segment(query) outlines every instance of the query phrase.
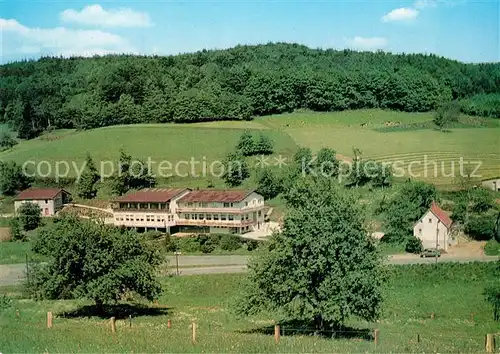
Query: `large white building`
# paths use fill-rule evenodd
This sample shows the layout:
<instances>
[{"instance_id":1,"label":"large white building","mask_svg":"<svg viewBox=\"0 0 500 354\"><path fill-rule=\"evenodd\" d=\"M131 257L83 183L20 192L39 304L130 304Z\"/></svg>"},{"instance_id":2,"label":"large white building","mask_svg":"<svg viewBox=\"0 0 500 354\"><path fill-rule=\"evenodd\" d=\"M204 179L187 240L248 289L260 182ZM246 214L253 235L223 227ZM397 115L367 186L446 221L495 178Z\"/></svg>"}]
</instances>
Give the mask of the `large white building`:
<instances>
[{"instance_id":1,"label":"large white building","mask_svg":"<svg viewBox=\"0 0 500 354\"><path fill-rule=\"evenodd\" d=\"M448 215L434 202L433 202L430 208L414 226L413 232L414 236L422 240L422 244L424 248L434 248L447 250L450 243L450 234L452 221Z\"/></svg>"},{"instance_id":2,"label":"large white building","mask_svg":"<svg viewBox=\"0 0 500 354\"><path fill-rule=\"evenodd\" d=\"M244 233L262 228L264 223L264 198L254 191L240 190L217 190L211 189L201 190L152 188L131 193L116 199L112 203L114 225L147 230L159 230L169 232L174 228L176 232L224 233Z\"/></svg>"}]
</instances>

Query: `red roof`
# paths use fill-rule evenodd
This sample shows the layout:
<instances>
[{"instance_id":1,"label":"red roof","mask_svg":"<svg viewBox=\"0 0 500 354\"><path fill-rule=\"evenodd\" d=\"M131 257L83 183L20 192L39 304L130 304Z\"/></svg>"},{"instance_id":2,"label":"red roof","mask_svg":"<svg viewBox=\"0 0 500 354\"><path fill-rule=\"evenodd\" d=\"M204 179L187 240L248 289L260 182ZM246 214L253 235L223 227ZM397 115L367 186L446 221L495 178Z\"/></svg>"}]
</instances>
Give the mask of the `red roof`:
<instances>
[{"instance_id":1,"label":"red roof","mask_svg":"<svg viewBox=\"0 0 500 354\"><path fill-rule=\"evenodd\" d=\"M67 192L60 188L30 188L21 192L16 196L15 200L35 200L54 199L59 193L63 191L67 194Z\"/></svg>"},{"instance_id":2,"label":"red roof","mask_svg":"<svg viewBox=\"0 0 500 354\"><path fill-rule=\"evenodd\" d=\"M438 206L435 202L432 202L430 210L443 224L449 228L451 226L452 222L451 218L447 215L445 211Z\"/></svg>"},{"instance_id":3,"label":"red roof","mask_svg":"<svg viewBox=\"0 0 500 354\"><path fill-rule=\"evenodd\" d=\"M189 190L185 188L170 189L154 188L149 188L138 191L130 193L126 195L120 197L114 200L116 202L139 202L148 203L146 202L161 203L167 202L169 201L183 192Z\"/></svg>"},{"instance_id":4,"label":"red roof","mask_svg":"<svg viewBox=\"0 0 500 354\"><path fill-rule=\"evenodd\" d=\"M219 190L210 189L206 190L198 190L192 191L180 199L179 201L184 202L240 202L253 192L253 190Z\"/></svg>"}]
</instances>

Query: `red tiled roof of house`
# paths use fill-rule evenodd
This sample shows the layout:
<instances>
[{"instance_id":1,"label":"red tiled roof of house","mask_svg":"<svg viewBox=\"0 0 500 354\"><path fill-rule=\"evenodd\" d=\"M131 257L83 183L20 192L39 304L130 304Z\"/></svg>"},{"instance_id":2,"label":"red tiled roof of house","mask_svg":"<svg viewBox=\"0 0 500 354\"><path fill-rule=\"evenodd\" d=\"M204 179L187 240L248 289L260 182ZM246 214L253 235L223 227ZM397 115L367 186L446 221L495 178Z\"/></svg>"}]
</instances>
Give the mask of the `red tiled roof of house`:
<instances>
[{"instance_id":1,"label":"red tiled roof of house","mask_svg":"<svg viewBox=\"0 0 500 354\"><path fill-rule=\"evenodd\" d=\"M60 192L65 190L59 188L29 188L19 193L15 198L15 200L35 200L54 199Z\"/></svg>"},{"instance_id":2,"label":"red tiled roof of house","mask_svg":"<svg viewBox=\"0 0 500 354\"><path fill-rule=\"evenodd\" d=\"M118 198L113 201L118 202L131 202L148 203L146 202L161 203L167 202L169 201L183 192L190 189L184 188L171 189L161 188L149 188L127 194Z\"/></svg>"},{"instance_id":3,"label":"red tiled roof of house","mask_svg":"<svg viewBox=\"0 0 500 354\"><path fill-rule=\"evenodd\" d=\"M430 210L445 226L449 228L451 226L452 222L451 218L447 215L445 211L438 206L435 202L432 202Z\"/></svg>"},{"instance_id":4,"label":"red tiled roof of house","mask_svg":"<svg viewBox=\"0 0 500 354\"><path fill-rule=\"evenodd\" d=\"M217 190L210 189L206 190L198 190L192 191L186 195L182 197L179 201L186 202L238 202L244 199L254 191L252 190Z\"/></svg>"}]
</instances>

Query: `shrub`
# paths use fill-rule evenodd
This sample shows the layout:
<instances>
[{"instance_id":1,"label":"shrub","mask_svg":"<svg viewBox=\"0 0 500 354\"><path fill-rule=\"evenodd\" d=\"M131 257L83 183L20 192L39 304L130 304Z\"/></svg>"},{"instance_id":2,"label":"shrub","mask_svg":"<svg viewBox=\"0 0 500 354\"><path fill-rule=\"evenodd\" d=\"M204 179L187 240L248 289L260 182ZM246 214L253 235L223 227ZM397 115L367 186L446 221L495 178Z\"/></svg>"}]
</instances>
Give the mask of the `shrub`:
<instances>
[{"instance_id":1,"label":"shrub","mask_svg":"<svg viewBox=\"0 0 500 354\"><path fill-rule=\"evenodd\" d=\"M198 235L198 239L201 247L201 251L204 253L210 253L214 251L218 246L220 241L220 235L216 234L211 234L207 235L205 234L201 234L203 235Z\"/></svg>"},{"instance_id":2,"label":"shrub","mask_svg":"<svg viewBox=\"0 0 500 354\"><path fill-rule=\"evenodd\" d=\"M488 241L485 246L484 249L485 254L489 256L500 256L500 243L495 240L496 239L492 239Z\"/></svg>"},{"instance_id":3,"label":"shrub","mask_svg":"<svg viewBox=\"0 0 500 354\"><path fill-rule=\"evenodd\" d=\"M159 231L148 231L144 233L144 236L146 240L156 240L162 237L163 237L164 233L163 233Z\"/></svg>"},{"instance_id":4,"label":"shrub","mask_svg":"<svg viewBox=\"0 0 500 354\"><path fill-rule=\"evenodd\" d=\"M488 241L494 237L495 225L495 217L491 215L481 215L477 216L471 216L465 227L465 232L471 236L474 239L478 241Z\"/></svg>"},{"instance_id":5,"label":"shrub","mask_svg":"<svg viewBox=\"0 0 500 354\"><path fill-rule=\"evenodd\" d=\"M198 252L202 251L202 248L199 241L198 237L187 237L185 238L177 238L175 242L177 246L176 250L184 252Z\"/></svg>"},{"instance_id":6,"label":"shrub","mask_svg":"<svg viewBox=\"0 0 500 354\"><path fill-rule=\"evenodd\" d=\"M407 241L406 246L405 248L406 252L417 254L421 252L423 249L422 243L421 239L420 239L416 237L412 237Z\"/></svg>"},{"instance_id":7,"label":"shrub","mask_svg":"<svg viewBox=\"0 0 500 354\"><path fill-rule=\"evenodd\" d=\"M22 226L22 228L26 231L34 230L42 224L41 215L41 208L36 204L27 202L21 205L18 210L19 217L19 221Z\"/></svg>"},{"instance_id":8,"label":"shrub","mask_svg":"<svg viewBox=\"0 0 500 354\"><path fill-rule=\"evenodd\" d=\"M0 310L10 308L12 303L12 299L8 296L4 294L2 295L0 295Z\"/></svg>"},{"instance_id":9,"label":"shrub","mask_svg":"<svg viewBox=\"0 0 500 354\"><path fill-rule=\"evenodd\" d=\"M242 244L242 242L239 236L231 234L225 234L221 237L219 246L221 250L232 251L236 250L240 248Z\"/></svg>"},{"instance_id":10,"label":"shrub","mask_svg":"<svg viewBox=\"0 0 500 354\"><path fill-rule=\"evenodd\" d=\"M13 218L10 223L10 230L11 240L14 241L26 241L25 234L22 232L20 223L18 218Z\"/></svg>"},{"instance_id":11,"label":"shrub","mask_svg":"<svg viewBox=\"0 0 500 354\"><path fill-rule=\"evenodd\" d=\"M260 245L260 242L256 240L247 240L246 242L245 240L246 248L249 251L253 251L257 249Z\"/></svg>"}]
</instances>

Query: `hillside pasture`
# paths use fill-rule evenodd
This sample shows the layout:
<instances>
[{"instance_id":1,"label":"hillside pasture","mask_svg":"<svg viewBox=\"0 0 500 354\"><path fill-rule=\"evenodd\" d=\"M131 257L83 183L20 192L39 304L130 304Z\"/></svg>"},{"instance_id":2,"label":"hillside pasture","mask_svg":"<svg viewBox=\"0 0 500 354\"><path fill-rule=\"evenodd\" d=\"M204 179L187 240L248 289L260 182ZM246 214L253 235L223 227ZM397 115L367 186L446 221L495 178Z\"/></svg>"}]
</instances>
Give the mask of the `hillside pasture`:
<instances>
[{"instance_id":1,"label":"hillside pasture","mask_svg":"<svg viewBox=\"0 0 500 354\"><path fill-rule=\"evenodd\" d=\"M72 131L57 135L59 139L47 139L43 137L21 143L10 150L0 154L2 160L12 159L22 164L26 161L47 161L54 168L57 161L75 162L79 167L83 163L87 152L91 154L96 164L106 161L117 162L121 147L135 159L142 159L147 163L149 157L153 162L152 166L155 173L161 161L165 161L171 164L170 172L175 173L176 164L181 175L191 171L187 164L193 159L198 162L195 171L201 172L205 162L208 166L215 161L222 161L227 153L232 152L243 130L249 127L259 127L259 129L248 129L256 135L261 130L275 142L275 153L290 156L296 149L296 145L290 137L278 131L273 131L255 122L229 122L215 122L210 124L206 123L194 124L164 124L116 126L80 132ZM104 173L110 172L111 167L105 164ZM69 176L74 178L75 172L72 167ZM43 165L43 173L47 172L47 166ZM164 169L170 165L164 164Z\"/></svg>"},{"instance_id":2,"label":"hillside pasture","mask_svg":"<svg viewBox=\"0 0 500 354\"><path fill-rule=\"evenodd\" d=\"M407 113L379 110L361 110L330 113L321 113L305 112L260 118L264 124L287 134L300 146L306 146L316 151L323 147L333 148L342 156L352 156L354 147L361 150L365 159L371 159L382 162L399 163L405 172L405 177L410 177L412 170L414 178L443 186L449 186L457 183L457 178L451 176L452 169L455 168L455 176L459 175L459 162L462 157L472 171L480 161L477 180L482 180L500 176L500 131L498 120L461 116L460 121L465 123L458 128L452 128L444 132L431 128L433 115L429 113ZM411 130L396 130L398 123L408 124L412 123L425 124L426 128ZM396 128L393 131L382 131L386 127ZM425 172L425 162L431 164L427 168L427 176ZM437 166L437 173L434 173L434 161ZM411 164L411 171L407 168Z\"/></svg>"},{"instance_id":3,"label":"hillside pasture","mask_svg":"<svg viewBox=\"0 0 500 354\"><path fill-rule=\"evenodd\" d=\"M12 159L20 163L31 160L38 162L47 160L53 167L57 161L75 162L79 167L84 160L86 153L90 152L96 162L118 160L119 148L123 148L135 158L156 161L152 166L155 171L160 161L168 161L172 167L170 172L174 172L175 164L184 160L177 168L181 175L191 170L186 164L192 158L198 162L194 171L201 172L204 161L208 166L215 161L221 161L227 153L232 151L242 132L247 128L256 135L261 131L275 141L275 155L282 155L288 158L301 146L310 147L314 152L325 146L335 149L342 158L349 160L355 147L361 150L365 159L398 164L404 171L404 178L411 177L410 165L415 179L420 179L444 187L456 184L458 178L451 176L452 168L459 174L459 162L461 158L468 163L469 173L480 163L476 179L487 179L500 176L500 121L496 119L461 116L459 123L444 132L437 130L432 123L433 113L408 113L375 109L324 113L305 111L257 118L252 121L227 121L181 124L143 124L124 126L115 126L85 131L64 130L52 132L34 140L24 141L8 151L0 152L0 160ZM217 177L206 176L195 178L176 176L167 183L174 185L186 184L195 187L206 187L208 179L212 179L214 185L218 187L223 185ZM255 167L257 160L249 157L249 167ZM73 167L68 176L76 176ZM425 175L425 161L429 164ZM434 173L434 162L437 166L437 173Z\"/></svg>"}]
</instances>

